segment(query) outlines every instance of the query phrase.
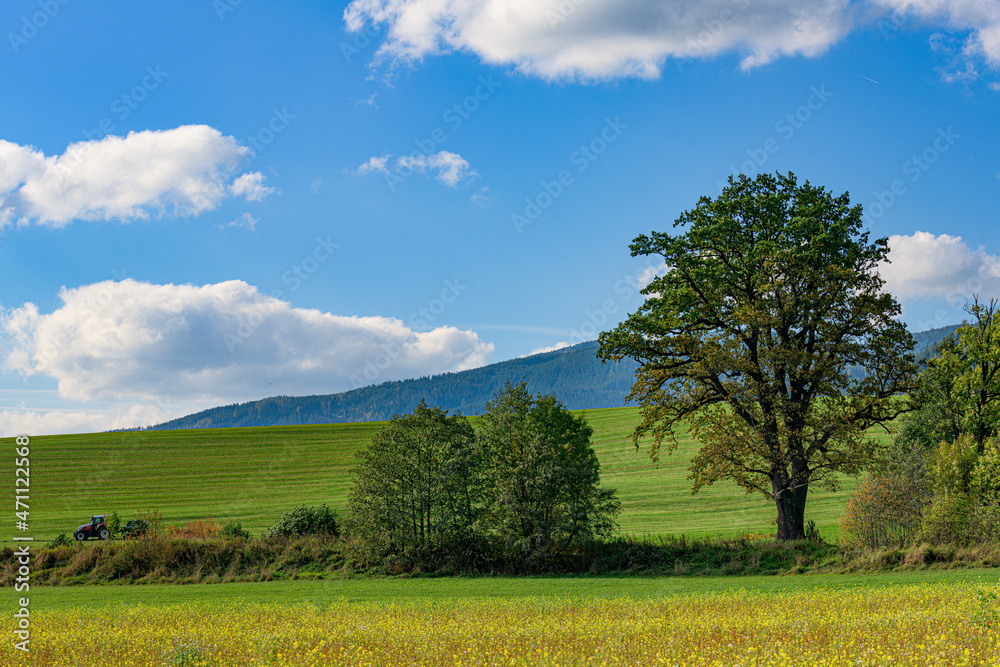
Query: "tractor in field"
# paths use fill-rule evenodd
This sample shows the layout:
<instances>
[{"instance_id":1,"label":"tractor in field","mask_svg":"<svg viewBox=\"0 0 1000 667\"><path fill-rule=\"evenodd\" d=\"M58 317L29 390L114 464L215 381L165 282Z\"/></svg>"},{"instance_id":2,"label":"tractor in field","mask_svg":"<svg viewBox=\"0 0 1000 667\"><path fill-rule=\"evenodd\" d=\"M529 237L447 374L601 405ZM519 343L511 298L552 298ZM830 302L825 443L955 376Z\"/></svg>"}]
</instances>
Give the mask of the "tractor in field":
<instances>
[{"instance_id":1,"label":"tractor in field","mask_svg":"<svg viewBox=\"0 0 1000 667\"><path fill-rule=\"evenodd\" d=\"M111 531L105 522L108 515L92 515L92 523L79 526L75 534L76 541L84 541L92 537L97 537L102 540L108 540L111 536Z\"/></svg>"}]
</instances>

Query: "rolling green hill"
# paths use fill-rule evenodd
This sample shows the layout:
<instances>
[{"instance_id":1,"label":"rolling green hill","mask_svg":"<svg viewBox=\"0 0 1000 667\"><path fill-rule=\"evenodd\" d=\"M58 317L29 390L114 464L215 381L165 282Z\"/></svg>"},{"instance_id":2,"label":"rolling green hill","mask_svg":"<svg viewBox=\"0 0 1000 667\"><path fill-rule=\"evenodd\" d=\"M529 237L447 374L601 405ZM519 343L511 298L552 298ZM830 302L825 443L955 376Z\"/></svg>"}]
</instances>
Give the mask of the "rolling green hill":
<instances>
[{"instance_id":1,"label":"rolling green hill","mask_svg":"<svg viewBox=\"0 0 1000 667\"><path fill-rule=\"evenodd\" d=\"M367 443L382 423L363 423L220 429L194 429L35 437L31 439L30 534L38 541L49 541L62 531L69 534L94 513L117 511L125 516L150 507L160 509L167 523L179 524L198 518L239 521L255 535L294 505L327 503L342 512L346 509L355 451ZM774 505L759 496L749 496L730 483L721 483L693 497L685 474L696 443L684 437L676 454L663 457L658 468L651 464L646 452L636 452L628 436L639 419L637 407L580 411L594 428L594 445L601 462L603 485L618 489L623 506L620 522L623 534L734 534L742 532L773 533ZM814 519L823 535L832 538L854 480L848 480L838 493L811 490L806 519ZM5 467L2 484L13 496L14 480L12 467ZM13 452L14 440L4 439L5 451ZM13 525L2 538L9 543Z\"/></svg>"}]
</instances>

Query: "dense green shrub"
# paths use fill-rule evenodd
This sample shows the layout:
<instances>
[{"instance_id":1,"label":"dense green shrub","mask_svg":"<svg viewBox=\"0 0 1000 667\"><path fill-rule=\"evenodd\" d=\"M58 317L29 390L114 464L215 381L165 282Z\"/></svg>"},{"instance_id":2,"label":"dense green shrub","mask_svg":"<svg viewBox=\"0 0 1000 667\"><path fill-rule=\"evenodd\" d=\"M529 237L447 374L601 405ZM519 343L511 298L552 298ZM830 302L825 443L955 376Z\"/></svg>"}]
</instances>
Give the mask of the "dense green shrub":
<instances>
[{"instance_id":1,"label":"dense green shrub","mask_svg":"<svg viewBox=\"0 0 1000 667\"><path fill-rule=\"evenodd\" d=\"M849 501L841 522L841 527L848 543L872 549L904 546L919 534L926 499L925 485L901 474L883 473L865 478L858 485Z\"/></svg>"},{"instance_id":2,"label":"dense green shrub","mask_svg":"<svg viewBox=\"0 0 1000 667\"><path fill-rule=\"evenodd\" d=\"M350 496L351 530L364 557L377 561L391 555L422 560L437 551L452 551L469 540L473 525L481 510L477 478L481 463L481 454L475 443L472 428L461 414L450 415L438 408L430 408L423 400L411 414L395 416L372 440L370 446L358 453L359 466L355 471L355 485Z\"/></svg>"},{"instance_id":3,"label":"dense green shrub","mask_svg":"<svg viewBox=\"0 0 1000 667\"><path fill-rule=\"evenodd\" d=\"M224 538L239 539L250 539L251 535L249 531L245 530L240 522L229 521L221 526L220 536Z\"/></svg>"},{"instance_id":4,"label":"dense green shrub","mask_svg":"<svg viewBox=\"0 0 1000 667\"><path fill-rule=\"evenodd\" d=\"M285 513L276 523L269 527L267 535L271 537L281 536L286 537L298 535L326 534L334 536L339 535L338 519L336 512L324 504L315 507L301 506L297 507Z\"/></svg>"},{"instance_id":5,"label":"dense green shrub","mask_svg":"<svg viewBox=\"0 0 1000 667\"><path fill-rule=\"evenodd\" d=\"M922 523L921 538L931 543L963 545L1000 541L1000 442L990 436L980 443L970 434L966 433L951 442L942 442L930 458L930 477L934 495L925 509Z\"/></svg>"}]
</instances>

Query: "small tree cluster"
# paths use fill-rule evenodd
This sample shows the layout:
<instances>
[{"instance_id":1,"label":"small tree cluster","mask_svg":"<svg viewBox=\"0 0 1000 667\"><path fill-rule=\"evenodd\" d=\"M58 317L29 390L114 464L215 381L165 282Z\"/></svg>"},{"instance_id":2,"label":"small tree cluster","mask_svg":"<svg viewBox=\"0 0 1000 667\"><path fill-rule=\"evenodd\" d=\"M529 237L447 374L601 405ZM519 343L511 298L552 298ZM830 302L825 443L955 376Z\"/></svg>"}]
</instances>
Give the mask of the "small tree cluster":
<instances>
[{"instance_id":1,"label":"small tree cluster","mask_svg":"<svg viewBox=\"0 0 1000 667\"><path fill-rule=\"evenodd\" d=\"M222 525L220 532L220 536L224 538L248 540L252 537L249 531L244 529L241 522L229 521Z\"/></svg>"},{"instance_id":2,"label":"small tree cluster","mask_svg":"<svg viewBox=\"0 0 1000 667\"><path fill-rule=\"evenodd\" d=\"M566 552L570 547L613 532L620 505L615 490L600 489L599 463L590 443L592 428L581 418L570 413L552 395L531 397L523 383L515 387L509 385L487 405L478 437L482 455L483 515L478 528L508 559L525 560L529 568L548 556Z\"/></svg>"},{"instance_id":3,"label":"small tree cluster","mask_svg":"<svg viewBox=\"0 0 1000 667\"><path fill-rule=\"evenodd\" d=\"M368 556L385 553L403 554L424 553L464 542L478 515L480 505L478 484L475 479L477 454L472 428L461 415L450 416L439 408L430 408L422 401L412 414L394 417L387 426L375 435L369 447L359 452L359 465L350 502L353 532L360 537Z\"/></svg>"},{"instance_id":4,"label":"small tree cluster","mask_svg":"<svg viewBox=\"0 0 1000 667\"><path fill-rule=\"evenodd\" d=\"M919 409L905 417L899 433L887 452L882 466L857 488L841 524L852 541L872 548L896 545L908 541L921 540L936 543L964 544L1000 540L1000 447L996 438L1000 429L1000 326L996 300L984 305L975 300L966 308L973 320L942 341L920 375L920 385L914 397Z\"/></svg>"},{"instance_id":5,"label":"small tree cluster","mask_svg":"<svg viewBox=\"0 0 1000 667\"><path fill-rule=\"evenodd\" d=\"M485 559L497 559L519 569L538 569L548 558L559 556L595 537L611 534L619 507L614 491L600 489L599 464L589 441L592 431L585 421L566 410L553 396L532 396L523 383L513 386L509 383L487 406L477 433L461 414L452 415L422 402L412 414L395 416L361 453L350 503L353 531L367 560L403 557L415 563L428 560L457 562L465 566Z\"/></svg>"},{"instance_id":6,"label":"small tree cluster","mask_svg":"<svg viewBox=\"0 0 1000 667\"><path fill-rule=\"evenodd\" d=\"M933 490L933 497L924 514L922 537L930 542L961 544L988 542L1000 539L1000 443L994 438L988 438L980 445L973 434L966 433L952 442L942 442L934 452L929 480Z\"/></svg>"}]
</instances>

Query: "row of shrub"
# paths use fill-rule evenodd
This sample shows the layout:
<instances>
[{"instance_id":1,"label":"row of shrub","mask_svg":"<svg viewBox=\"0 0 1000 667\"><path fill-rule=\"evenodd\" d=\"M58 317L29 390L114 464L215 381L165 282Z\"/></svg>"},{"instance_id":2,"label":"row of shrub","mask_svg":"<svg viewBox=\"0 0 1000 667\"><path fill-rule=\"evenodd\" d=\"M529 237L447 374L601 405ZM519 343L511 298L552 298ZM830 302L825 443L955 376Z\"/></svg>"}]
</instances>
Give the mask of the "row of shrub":
<instances>
[{"instance_id":1,"label":"row of shrub","mask_svg":"<svg viewBox=\"0 0 1000 667\"><path fill-rule=\"evenodd\" d=\"M47 585L71 585L105 583L215 583L296 579L332 579L362 574L399 576L509 573L502 569L477 569L443 553L437 558L410 559L400 554L376 564L359 557L357 546L348 536L314 535L267 539L226 539L200 540L158 537L106 543L94 549L71 545L37 550L32 567L32 583ZM900 549L844 549L831 544L810 541L788 542L740 538L619 538L591 543L585 548L551 559L532 573L554 575L780 575L1000 566L1000 547L991 544L968 547L921 545ZM0 551L0 586L12 586L17 575L17 563L10 548Z\"/></svg>"}]
</instances>

